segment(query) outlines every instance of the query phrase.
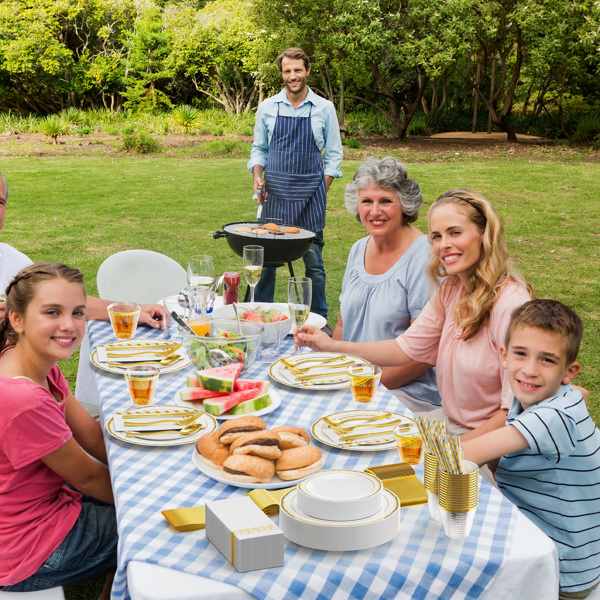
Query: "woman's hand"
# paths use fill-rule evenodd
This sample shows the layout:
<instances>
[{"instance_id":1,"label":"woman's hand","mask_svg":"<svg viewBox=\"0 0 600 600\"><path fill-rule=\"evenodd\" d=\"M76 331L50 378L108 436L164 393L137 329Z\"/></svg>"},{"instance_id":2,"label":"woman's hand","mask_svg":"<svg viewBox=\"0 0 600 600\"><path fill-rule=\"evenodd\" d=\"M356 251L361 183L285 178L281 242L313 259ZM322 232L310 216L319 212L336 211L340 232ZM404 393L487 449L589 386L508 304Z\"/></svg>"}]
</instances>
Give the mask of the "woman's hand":
<instances>
[{"instance_id":1,"label":"woman's hand","mask_svg":"<svg viewBox=\"0 0 600 600\"><path fill-rule=\"evenodd\" d=\"M318 328L311 325L305 325L300 329L294 329L294 341L296 350L302 347L307 347L317 351L335 351L336 342Z\"/></svg>"},{"instance_id":2,"label":"woman's hand","mask_svg":"<svg viewBox=\"0 0 600 600\"><path fill-rule=\"evenodd\" d=\"M162 305L158 304L147 304L145 305L141 305L141 309L139 319L139 323L156 329L163 328L164 314L164 309Z\"/></svg>"}]
</instances>

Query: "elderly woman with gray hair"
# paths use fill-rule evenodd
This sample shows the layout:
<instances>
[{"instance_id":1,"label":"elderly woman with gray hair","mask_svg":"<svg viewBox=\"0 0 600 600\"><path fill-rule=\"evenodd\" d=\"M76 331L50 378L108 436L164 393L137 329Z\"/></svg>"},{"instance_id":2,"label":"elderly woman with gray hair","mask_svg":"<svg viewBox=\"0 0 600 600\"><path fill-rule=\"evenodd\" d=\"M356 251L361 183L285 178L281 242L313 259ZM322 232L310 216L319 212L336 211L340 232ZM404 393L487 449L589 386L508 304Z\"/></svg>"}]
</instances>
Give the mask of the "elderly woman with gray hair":
<instances>
[{"instance_id":1,"label":"elderly woman with gray hair","mask_svg":"<svg viewBox=\"0 0 600 600\"><path fill-rule=\"evenodd\" d=\"M402 334L418 316L429 299L429 287L425 271L429 256L430 246L426 236L411 224L416 221L423 199L417 182L407 176L407 168L391 156L378 160L371 157L359 165L352 182L345 187L345 205L370 234L354 244L349 254L340 297L340 314L332 338L338 340L357 342L370 342L394 338ZM402 367L384 367L381 382L415 413L434 409L441 404L434 369L428 364L414 361Z\"/></svg>"}]
</instances>

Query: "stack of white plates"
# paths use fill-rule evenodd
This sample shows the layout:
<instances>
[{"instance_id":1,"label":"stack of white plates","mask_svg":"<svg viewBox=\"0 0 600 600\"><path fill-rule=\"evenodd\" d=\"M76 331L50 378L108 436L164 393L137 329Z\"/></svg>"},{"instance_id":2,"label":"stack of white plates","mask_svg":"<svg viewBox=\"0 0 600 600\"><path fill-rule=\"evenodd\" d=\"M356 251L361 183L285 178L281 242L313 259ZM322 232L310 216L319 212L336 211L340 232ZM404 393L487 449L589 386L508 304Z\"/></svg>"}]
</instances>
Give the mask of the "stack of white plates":
<instances>
[{"instance_id":1,"label":"stack of white plates","mask_svg":"<svg viewBox=\"0 0 600 600\"><path fill-rule=\"evenodd\" d=\"M397 496L383 487L379 479L364 472L348 470L331 470L320 472L307 479L282 497L280 508L280 526L286 538L300 545L316 549L334 551L346 551L370 548L388 542L397 534L400 524L400 504Z\"/></svg>"}]
</instances>

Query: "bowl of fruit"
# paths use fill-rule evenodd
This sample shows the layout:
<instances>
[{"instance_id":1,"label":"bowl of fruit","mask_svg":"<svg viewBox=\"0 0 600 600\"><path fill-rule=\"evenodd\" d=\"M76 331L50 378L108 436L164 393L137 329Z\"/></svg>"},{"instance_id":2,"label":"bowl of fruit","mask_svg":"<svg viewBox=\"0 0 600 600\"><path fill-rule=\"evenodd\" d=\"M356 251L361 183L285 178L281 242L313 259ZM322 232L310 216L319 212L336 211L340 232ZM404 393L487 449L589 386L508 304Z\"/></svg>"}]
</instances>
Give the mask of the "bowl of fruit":
<instances>
[{"instance_id":1,"label":"bowl of fruit","mask_svg":"<svg viewBox=\"0 0 600 600\"><path fill-rule=\"evenodd\" d=\"M238 303L237 306L240 318L262 324L264 328L263 339L265 343L272 343L277 335L282 338L289 334L292 328L292 321L289 317L289 312L288 305L284 303L248 303ZM213 310L213 314L215 318L235 318L234 310L232 305L225 305Z\"/></svg>"},{"instance_id":2,"label":"bowl of fruit","mask_svg":"<svg viewBox=\"0 0 600 600\"><path fill-rule=\"evenodd\" d=\"M195 326L192 331L179 327L179 334L186 353L196 371L220 367L243 365L241 372L245 372L254 362L258 355L261 348L264 329L262 323L240 318L241 334L239 333L237 319L214 317L209 319L209 326L202 330Z\"/></svg>"}]
</instances>

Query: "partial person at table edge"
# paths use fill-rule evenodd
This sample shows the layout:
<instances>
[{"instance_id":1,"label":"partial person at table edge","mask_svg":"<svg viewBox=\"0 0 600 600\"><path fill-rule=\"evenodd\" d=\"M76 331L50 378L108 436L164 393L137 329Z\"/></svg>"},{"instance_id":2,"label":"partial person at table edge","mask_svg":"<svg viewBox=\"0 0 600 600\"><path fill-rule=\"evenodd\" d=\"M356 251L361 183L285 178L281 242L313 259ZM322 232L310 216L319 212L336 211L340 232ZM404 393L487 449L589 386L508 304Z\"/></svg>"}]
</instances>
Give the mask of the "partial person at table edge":
<instances>
[{"instance_id":1,"label":"partial person at table edge","mask_svg":"<svg viewBox=\"0 0 600 600\"><path fill-rule=\"evenodd\" d=\"M56 362L69 358L78 347L85 333L85 294L82 271L57 263L36 263L21 269L6 289L8 311L0 323L0 537L0 588L15 592L37 591L108 573L101 600L108 600L117 561L117 524L106 449L101 425L89 415L72 394Z\"/></svg>"},{"instance_id":2,"label":"partial person at table edge","mask_svg":"<svg viewBox=\"0 0 600 600\"><path fill-rule=\"evenodd\" d=\"M301 48L287 48L276 59L285 87L281 92L263 101L257 110L251 156L247 166L253 174L253 187L255 192L262 183L264 173L268 193L263 207L261 220L302 227L316 233L317 244L313 243L303 258L307 276L313 280L311 310L327 319L326 278L322 255L323 231L325 227L327 192L333 180L342 176L340 169L343 157L343 152L336 111L333 103L315 94L306 83L311 71L309 58ZM273 302L276 268L264 265L261 278L255 290L255 301Z\"/></svg>"},{"instance_id":3,"label":"partial person at table edge","mask_svg":"<svg viewBox=\"0 0 600 600\"><path fill-rule=\"evenodd\" d=\"M402 334L419 315L429 300L429 281L425 271L431 250L426 235L411 224L417 220L423 199L418 183L409 177L405 165L390 156L382 159L369 158L358 166L352 182L347 184L345 190L345 204L347 209L363 226L369 235L357 241L350 250L342 283L339 315L332 339L354 342L368 342L388 339ZM403 367L383 367L381 382L406 406L415 413L430 411L442 404L437 387L435 370L430 364L413 361Z\"/></svg>"},{"instance_id":4,"label":"partial person at table edge","mask_svg":"<svg viewBox=\"0 0 600 600\"><path fill-rule=\"evenodd\" d=\"M499 490L555 542L559 554L560 584L559 600L583 599L597 586L600 579L600 482L600 432L589 415L585 401L580 391L570 384L581 368L576 360L583 333L583 323L574 310L555 300L537 299L526 303L513 312L501 353L514 397L505 424L502 428L463 442L464 458L482 464L499 459L495 475Z\"/></svg>"},{"instance_id":5,"label":"partial person at table edge","mask_svg":"<svg viewBox=\"0 0 600 600\"><path fill-rule=\"evenodd\" d=\"M29 257L12 246L0 241L0 294L4 291L14 276L23 268L34 263ZM142 305L139 323L156 329L162 328L163 316L163 307L159 304ZM105 300L88 295L87 299L88 305L86 315L86 320L99 320L108 321L107 307L113 300ZM7 183L0 172L0 231L2 230L5 218L5 214L9 195ZM3 316L5 307L4 302L0 302L0 320Z\"/></svg>"},{"instance_id":6,"label":"partial person at table edge","mask_svg":"<svg viewBox=\"0 0 600 600\"><path fill-rule=\"evenodd\" d=\"M414 360L436 365L438 388L443 402L438 416L446 418L448 432L468 439L503 426L512 398L512 392L499 353L513 309L532 299L531 288L516 271L510 258L499 214L488 200L478 192L466 189L452 189L443 193L432 205L429 212L429 237L434 251L427 272L437 289L431 299L412 325L399 338L369 343L355 343L332 340L316 328L305 325L297 335L298 342L313 349L354 354L381 366L405 365ZM436 410L429 414L436 417ZM490 473L485 475L493 480Z\"/></svg>"}]
</instances>

